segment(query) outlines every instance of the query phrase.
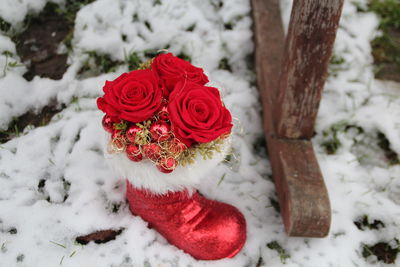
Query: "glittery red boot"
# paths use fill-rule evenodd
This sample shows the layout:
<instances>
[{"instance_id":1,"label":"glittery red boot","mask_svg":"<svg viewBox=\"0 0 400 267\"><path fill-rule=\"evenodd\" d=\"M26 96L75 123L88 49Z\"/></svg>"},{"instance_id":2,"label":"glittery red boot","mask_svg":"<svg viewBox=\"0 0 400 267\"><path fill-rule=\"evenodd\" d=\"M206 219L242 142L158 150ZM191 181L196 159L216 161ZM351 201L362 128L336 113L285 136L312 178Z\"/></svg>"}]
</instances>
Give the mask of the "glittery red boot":
<instances>
[{"instance_id":1,"label":"glittery red boot","mask_svg":"<svg viewBox=\"0 0 400 267\"><path fill-rule=\"evenodd\" d=\"M196 192L190 196L187 191L175 192L162 195L155 195L148 191L135 188L128 180L127 183L127 198L129 202L131 212L135 215L141 216L146 221L172 244L188 253L198 260L215 260L234 256L240 251L244 244L246 239L246 224L243 215L234 207L230 205L216 201L206 199L203 196Z\"/></svg>"}]
</instances>

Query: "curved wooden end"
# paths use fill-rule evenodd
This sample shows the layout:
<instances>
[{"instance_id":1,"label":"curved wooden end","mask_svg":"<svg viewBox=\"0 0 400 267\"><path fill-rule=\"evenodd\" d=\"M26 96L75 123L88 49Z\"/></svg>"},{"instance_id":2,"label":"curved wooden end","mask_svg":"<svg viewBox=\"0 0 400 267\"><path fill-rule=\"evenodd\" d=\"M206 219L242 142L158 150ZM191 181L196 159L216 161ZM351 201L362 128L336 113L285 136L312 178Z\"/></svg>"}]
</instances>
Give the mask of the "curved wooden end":
<instances>
[{"instance_id":1,"label":"curved wooden end","mask_svg":"<svg viewBox=\"0 0 400 267\"><path fill-rule=\"evenodd\" d=\"M290 236L325 237L329 232L331 221L331 211L329 197L312 145L311 141L295 140L278 140L274 139L274 149L279 170L274 172L274 176L281 205L282 217L284 221L286 232Z\"/></svg>"}]
</instances>

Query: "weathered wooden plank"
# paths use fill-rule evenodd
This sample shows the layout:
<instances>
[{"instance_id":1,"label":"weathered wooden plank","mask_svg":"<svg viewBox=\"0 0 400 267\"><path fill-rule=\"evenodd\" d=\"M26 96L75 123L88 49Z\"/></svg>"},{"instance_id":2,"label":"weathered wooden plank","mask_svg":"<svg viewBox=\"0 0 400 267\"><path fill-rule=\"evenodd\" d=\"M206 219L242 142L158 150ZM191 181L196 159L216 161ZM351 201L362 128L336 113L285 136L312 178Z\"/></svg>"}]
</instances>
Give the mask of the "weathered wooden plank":
<instances>
[{"instance_id":1,"label":"weathered wooden plank","mask_svg":"<svg viewBox=\"0 0 400 267\"><path fill-rule=\"evenodd\" d=\"M279 0L266 0L268 1L252 0L252 6L254 22L254 30L253 28L255 47L255 59L258 85L261 96L263 100L263 106L264 128L266 133L270 133L274 132L273 125L273 105L275 102L276 95L279 84L279 73L281 68L281 64L285 40L279 4Z\"/></svg>"},{"instance_id":2,"label":"weathered wooden plank","mask_svg":"<svg viewBox=\"0 0 400 267\"><path fill-rule=\"evenodd\" d=\"M285 53L282 72L281 72L278 97L278 102L276 106L275 121L277 135L282 137L291 138L312 138L314 131L314 126L323 87L327 74L327 68L329 63L344 0L295 0L293 4L289 28L285 46Z\"/></svg>"}]
</instances>

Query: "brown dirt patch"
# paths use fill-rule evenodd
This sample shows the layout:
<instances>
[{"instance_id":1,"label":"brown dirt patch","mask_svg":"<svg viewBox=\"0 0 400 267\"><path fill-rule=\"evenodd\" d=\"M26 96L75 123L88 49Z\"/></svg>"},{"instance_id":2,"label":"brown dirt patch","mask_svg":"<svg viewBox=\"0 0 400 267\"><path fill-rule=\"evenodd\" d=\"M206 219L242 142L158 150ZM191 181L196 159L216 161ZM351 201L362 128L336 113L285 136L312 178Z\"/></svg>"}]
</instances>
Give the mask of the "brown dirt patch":
<instances>
[{"instance_id":1,"label":"brown dirt patch","mask_svg":"<svg viewBox=\"0 0 400 267\"><path fill-rule=\"evenodd\" d=\"M17 52L21 59L29 70L24 74L24 78L28 80L32 80L34 76L46 77L57 80L61 79L67 68L67 54L58 54L57 50L60 44L67 36L71 30L72 25L71 25L64 16L59 15L57 12L57 6L53 4L47 4L43 11L38 15L32 18L28 18L25 23L29 26L25 30L13 38L16 44Z\"/></svg>"},{"instance_id":2,"label":"brown dirt patch","mask_svg":"<svg viewBox=\"0 0 400 267\"><path fill-rule=\"evenodd\" d=\"M93 233L87 235L76 237L76 242L80 244L85 245L92 241L93 241L98 244L103 243L105 243L115 239L119 234L121 234L124 229L115 230L109 229L110 230L105 230L97 231Z\"/></svg>"}]
</instances>

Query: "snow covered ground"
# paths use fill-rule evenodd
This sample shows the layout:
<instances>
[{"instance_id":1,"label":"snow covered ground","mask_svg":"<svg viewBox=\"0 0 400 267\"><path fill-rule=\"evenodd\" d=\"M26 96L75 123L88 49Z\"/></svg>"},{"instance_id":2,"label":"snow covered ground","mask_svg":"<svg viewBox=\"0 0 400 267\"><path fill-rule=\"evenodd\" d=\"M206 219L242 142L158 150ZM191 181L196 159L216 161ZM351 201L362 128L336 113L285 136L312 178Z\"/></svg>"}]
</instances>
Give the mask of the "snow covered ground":
<instances>
[{"instance_id":1,"label":"snow covered ground","mask_svg":"<svg viewBox=\"0 0 400 267\"><path fill-rule=\"evenodd\" d=\"M69 55L69 68L61 80L35 77L30 83L23 78L24 67L5 68L6 58L4 51L12 51L14 61L19 62L14 42L4 34L0 35L0 70L5 70L0 79L0 128L6 129L11 120L30 110L39 110L55 100L67 106L44 127L27 127L23 133L0 146L0 267L27 266L125 266L316 266L370 266L383 265L374 256L362 257L364 246L386 241L395 248L395 238L400 239L400 165L389 165L378 143L378 131L387 137L393 151L400 154L400 85L374 80L369 41L376 34L377 18L372 13L357 13L356 6L350 1L346 1L334 51L335 56L342 58L341 63L333 66L325 88L316 127L317 134L313 140L318 159L329 191L332 208L332 225L329 237L322 239L290 238L285 235L280 215L273 206L276 197L268 160L264 150L259 147L262 134L260 111L254 71L249 63L253 51L251 27L250 5L248 1L202 1L167 0L155 1L98 0L81 9L77 15L72 43L74 50ZM146 222L130 214L124 199L123 179L113 176L102 155L103 131L101 127L102 113L97 110L95 99L101 94L104 81L112 79L128 69L121 65L115 72L78 80L78 72L88 56L85 51L95 51L110 54L114 60L123 60L126 52L164 48L168 45L171 52L190 55L194 64L203 67L211 79L222 88L225 103L240 123L235 131L234 142L236 157L228 164L221 164L214 172L214 177L205 177L200 191L206 196L233 204L244 213L248 226L248 238L245 247L235 258L209 262L198 261L169 244L155 231L147 228ZM22 1L2 0L0 4L0 17L19 28L26 14L41 11L47 0L26 0ZM125 230L114 240L104 244L79 245L74 241L77 236L109 228ZM361 230L353 223L365 215L369 216L369 223L379 219L385 226ZM285 24L287 25L291 1L285 0L282 4ZM222 58L227 58L232 71L217 69ZM331 147L334 141L334 154L328 154L326 148ZM284 249L272 249L278 245Z\"/></svg>"}]
</instances>

